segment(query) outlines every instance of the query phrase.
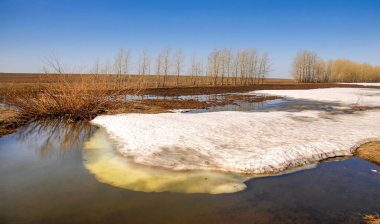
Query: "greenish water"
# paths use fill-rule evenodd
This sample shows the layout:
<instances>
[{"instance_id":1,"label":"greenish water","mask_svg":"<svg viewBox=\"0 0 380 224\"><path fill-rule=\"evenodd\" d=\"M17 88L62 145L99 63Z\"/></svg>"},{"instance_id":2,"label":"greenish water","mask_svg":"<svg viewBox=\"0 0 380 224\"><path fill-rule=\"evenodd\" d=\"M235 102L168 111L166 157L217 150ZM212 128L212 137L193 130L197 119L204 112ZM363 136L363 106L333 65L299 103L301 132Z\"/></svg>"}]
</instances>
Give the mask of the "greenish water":
<instances>
[{"instance_id":1,"label":"greenish water","mask_svg":"<svg viewBox=\"0 0 380 224\"><path fill-rule=\"evenodd\" d=\"M103 129L99 129L94 134L85 144L82 153L85 167L95 176L98 181L118 187L130 190L148 192L168 192L191 193L206 193L213 194L230 193L244 190L246 186L243 182L250 178L247 176L243 176L230 173L226 173L207 171L178 171L174 172L169 170L139 165L132 162L127 158L119 154L117 150L109 139L107 134Z\"/></svg>"}]
</instances>

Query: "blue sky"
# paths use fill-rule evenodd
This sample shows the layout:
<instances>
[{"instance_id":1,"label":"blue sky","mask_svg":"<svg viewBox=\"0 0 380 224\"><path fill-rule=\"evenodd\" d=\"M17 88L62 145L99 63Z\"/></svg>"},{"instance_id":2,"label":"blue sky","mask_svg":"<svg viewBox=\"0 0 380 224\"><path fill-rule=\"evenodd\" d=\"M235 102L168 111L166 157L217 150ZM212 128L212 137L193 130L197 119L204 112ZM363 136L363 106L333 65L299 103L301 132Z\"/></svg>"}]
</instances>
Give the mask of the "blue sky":
<instances>
[{"instance_id":1,"label":"blue sky","mask_svg":"<svg viewBox=\"0 0 380 224\"><path fill-rule=\"evenodd\" d=\"M135 54L144 49L149 49L152 55L169 44L172 48L182 48L189 56L195 52L199 55L206 56L213 48L230 47L235 49L244 48L255 48L262 52L267 52L271 58L272 68L271 77L288 77L292 60L299 50L306 49L316 51L323 59L346 58L357 61L380 65L380 0L214 0L176 0L127 0L123 1L67 0L0 0L0 72L40 72L42 65L41 59L51 54L57 55L67 66L79 69L91 66L96 59L112 60L120 47L132 49Z\"/></svg>"}]
</instances>

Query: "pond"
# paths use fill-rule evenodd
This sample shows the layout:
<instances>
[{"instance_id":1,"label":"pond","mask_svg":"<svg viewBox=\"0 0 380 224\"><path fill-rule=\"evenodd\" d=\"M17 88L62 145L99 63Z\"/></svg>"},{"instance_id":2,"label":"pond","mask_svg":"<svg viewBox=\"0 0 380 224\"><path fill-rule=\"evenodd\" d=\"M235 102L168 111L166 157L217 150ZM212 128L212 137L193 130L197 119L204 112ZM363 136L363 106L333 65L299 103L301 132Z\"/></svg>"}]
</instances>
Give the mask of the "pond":
<instances>
[{"instance_id":1,"label":"pond","mask_svg":"<svg viewBox=\"0 0 380 224\"><path fill-rule=\"evenodd\" d=\"M337 103L329 103L317 101L287 98L282 98L266 100L265 95L259 94L230 93L232 94L222 94L200 95L170 96L164 97L165 96L145 95L142 96L128 95L124 98L128 100L140 100L144 99L153 100L194 100L202 102L212 103L207 109L198 109L186 110L186 112L196 113L224 111L259 111L263 112L272 111L287 111L294 112L306 110L326 110L324 111L336 110L336 107L341 106ZM255 99L264 99L259 102L251 102Z\"/></svg>"},{"instance_id":2,"label":"pond","mask_svg":"<svg viewBox=\"0 0 380 224\"><path fill-rule=\"evenodd\" d=\"M328 161L276 176L248 176L208 171L178 172L137 165L117 153L114 143L109 140L103 129L81 122L73 124L62 121L31 123L20 129L17 133L0 138L0 223L360 223L363 214L380 212L380 167L364 160L354 157Z\"/></svg>"}]
</instances>

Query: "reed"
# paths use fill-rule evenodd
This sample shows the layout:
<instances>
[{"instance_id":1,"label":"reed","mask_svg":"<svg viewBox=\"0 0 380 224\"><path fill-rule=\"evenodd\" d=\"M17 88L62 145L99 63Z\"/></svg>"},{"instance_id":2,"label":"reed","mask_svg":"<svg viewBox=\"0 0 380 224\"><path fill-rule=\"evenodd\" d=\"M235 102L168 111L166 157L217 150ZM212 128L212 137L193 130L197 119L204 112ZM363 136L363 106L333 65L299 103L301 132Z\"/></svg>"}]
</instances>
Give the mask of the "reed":
<instances>
[{"instance_id":1,"label":"reed","mask_svg":"<svg viewBox=\"0 0 380 224\"><path fill-rule=\"evenodd\" d=\"M111 75L81 75L74 81L70 80L66 74L55 74L51 75L40 75L40 82L31 89L15 90L9 87L5 99L6 103L17 108L22 116L34 119L45 118L67 118L70 120L76 120L91 119L100 114L112 109L118 108L126 105L123 95L130 94L138 94L143 88L143 83L129 85L128 80L120 79L116 79Z\"/></svg>"}]
</instances>

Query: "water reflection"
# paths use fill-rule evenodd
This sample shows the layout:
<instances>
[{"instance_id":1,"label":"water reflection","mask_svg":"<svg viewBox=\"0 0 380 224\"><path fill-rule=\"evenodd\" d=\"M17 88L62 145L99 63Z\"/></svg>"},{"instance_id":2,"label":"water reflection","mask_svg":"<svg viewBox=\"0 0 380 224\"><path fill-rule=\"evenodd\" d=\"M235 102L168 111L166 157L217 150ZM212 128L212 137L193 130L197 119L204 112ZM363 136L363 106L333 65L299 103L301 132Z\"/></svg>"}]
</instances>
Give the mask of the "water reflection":
<instances>
[{"instance_id":1,"label":"water reflection","mask_svg":"<svg viewBox=\"0 0 380 224\"><path fill-rule=\"evenodd\" d=\"M81 156L84 166L90 173L94 175L99 182L108 184L117 187L135 191L148 192L171 192L194 193L205 193L214 194L231 193L241 191L247 187L244 182L254 177L227 173L208 171L173 171L151 167L139 165L132 162L127 158L118 153L108 135L103 129L99 129L86 122L67 122L64 120L43 120L45 121L33 122L19 129L15 135L16 141L22 144L26 148L36 150L39 159L48 159L53 157L63 158L67 153L75 152L74 157ZM311 168L315 166L299 168L302 169ZM287 172L293 172L297 170L291 170Z\"/></svg>"},{"instance_id":2,"label":"water reflection","mask_svg":"<svg viewBox=\"0 0 380 224\"><path fill-rule=\"evenodd\" d=\"M19 129L16 134L17 141L24 143L28 148L32 148L36 149L38 154L42 158L48 157L54 155L62 155L70 150L81 148L85 142L91 137L97 128L85 121L79 122L69 122L65 120L61 120L57 119L53 120L49 119L50 120L43 120L32 122Z\"/></svg>"},{"instance_id":3,"label":"water reflection","mask_svg":"<svg viewBox=\"0 0 380 224\"><path fill-rule=\"evenodd\" d=\"M148 191L163 189L180 192L184 189L194 190L202 184L200 174L192 179L196 184L191 185L189 176L183 179L179 173L172 183L178 186L167 184L163 178L171 178L156 169L143 169L131 164L116 164L120 162L129 162L120 158L115 160L117 152L112 150L112 146L100 138L107 138L102 131L87 124L50 123L35 123L22 129L17 133L0 138L0 223L179 223L343 223L361 223L362 214L375 214L380 212L380 174L371 170L380 170L379 166L357 158L352 158L337 162L322 163L316 168L292 174L275 177L256 178L247 181L241 186L244 177L221 176L222 181L238 182L238 186L248 187L240 193L212 195L204 194L160 193L144 193L138 186L143 186ZM122 169L112 176L111 181L121 184L120 179L127 182L127 178L136 183L118 187L114 184L101 184L95 178L107 178L119 165ZM75 151L57 162L56 158L49 156L57 153L65 154ZM34 155L34 149L39 152L42 145L44 149L43 158ZM134 168L127 173L120 173L126 165ZM95 167L100 167L95 175L87 171ZM136 184L137 180L150 181L144 185ZM107 166L107 160L112 164L116 166ZM161 178L161 183L152 177ZM135 191L125 190L128 186ZM87 146L83 151L82 142ZM40 144L35 147L34 142ZM105 166L99 165L103 161ZM148 184L154 183L153 187Z\"/></svg>"},{"instance_id":4,"label":"water reflection","mask_svg":"<svg viewBox=\"0 0 380 224\"><path fill-rule=\"evenodd\" d=\"M151 192L172 192L195 193L208 193L213 194L230 193L240 191L247 187L243 182L250 178L233 174L207 171L194 171L184 172L172 171L150 167L143 166L132 163L126 158L117 153L103 129L99 129L85 145L83 153L84 163L85 167L96 177L98 181L118 187L136 191Z\"/></svg>"},{"instance_id":5,"label":"water reflection","mask_svg":"<svg viewBox=\"0 0 380 224\"><path fill-rule=\"evenodd\" d=\"M240 191L247 187L243 182L248 179L248 177L231 174L207 171L178 172L143 166L132 163L126 158L121 155L114 149L114 145L109 141L108 136L102 129L99 129L88 122L68 122L64 120L45 120L43 121L33 122L19 129L15 135L16 141L21 143L26 148L35 150L40 159L48 159L53 157L64 158L65 155L72 152L79 152L82 156L83 163L87 170L95 176L99 182L126 189L145 192L167 192L202 193L218 194L223 193L230 193Z\"/></svg>"},{"instance_id":6,"label":"water reflection","mask_svg":"<svg viewBox=\"0 0 380 224\"><path fill-rule=\"evenodd\" d=\"M343 108L340 104L336 103L329 103L317 101L282 98L280 99L268 100L261 102L250 102L243 100L238 100L234 101L234 104L220 105L212 106L206 109L201 109L191 110L188 112L195 113L211 112L226 111L242 111L246 112L250 111L261 112L280 111L295 112L299 112L307 110L314 110L332 112L351 113L355 110L348 108Z\"/></svg>"},{"instance_id":7,"label":"water reflection","mask_svg":"<svg viewBox=\"0 0 380 224\"><path fill-rule=\"evenodd\" d=\"M232 95L230 94L212 94L208 95L191 95L173 96L169 96L149 95L126 95L125 98L127 100L195 100L203 102L214 101L220 101L224 100L226 95Z\"/></svg>"}]
</instances>

